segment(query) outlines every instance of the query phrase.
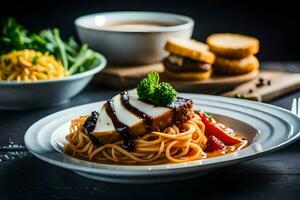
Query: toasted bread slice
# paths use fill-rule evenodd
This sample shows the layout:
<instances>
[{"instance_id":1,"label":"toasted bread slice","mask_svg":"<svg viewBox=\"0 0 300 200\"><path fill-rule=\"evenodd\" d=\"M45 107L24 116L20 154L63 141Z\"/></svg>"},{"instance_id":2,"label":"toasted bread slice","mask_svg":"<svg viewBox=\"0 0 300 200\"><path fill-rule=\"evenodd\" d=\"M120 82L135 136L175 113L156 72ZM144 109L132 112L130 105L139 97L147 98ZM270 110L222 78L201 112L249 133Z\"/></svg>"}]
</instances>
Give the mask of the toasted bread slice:
<instances>
[{"instance_id":1,"label":"toasted bread slice","mask_svg":"<svg viewBox=\"0 0 300 200\"><path fill-rule=\"evenodd\" d=\"M248 36L244 35L228 33L216 33L218 34L213 34L208 37L206 41L209 46L211 51L218 55L220 55L224 57L235 58L241 58L258 53L259 49L259 40L253 37Z\"/></svg>"},{"instance_id":2,"label":"toasted bread slice","mask_svg":"<svg viewBox=\"0 0 300 200\"><path fill-rule=\"evenodd\" d=\"M215 72L220 74L229 75L235 75L244 74L250 72L259 68L259 62L257 58L255 56L251 55L250 56L240 59L230 59L218 56L217 55L216 60L213 66L214 73Z\"/></svg>"},{"instance_id":3,"label":"toasted bread slice","mask_svg":"<svg viewBox=\"0 0 300 200\"><path fill-rule=\"evenodd\" d=\"M176 72L172 72L166 69L165 68L164 74L169 78L173 80L188 81L198 81L202 80L207 79L211 76L212 72L212 69L209 70L204 72L182 72L178 73Z\"/></svg>"},{"instance_id":4,"label":"toasted bread slice","mask_svg":"<svg viewBox=\"0 0 300 200\"><path fill-rule=\"evenodd\" d=\"M210 64L212 64L213 63L215 59L215 55L213 53L209 51L209 47L205 44L197 41L195 40L189 40L174 38L169 38L165 46L165 50L166 50L171 53L185 57L191 58L192 59Z\"/></svg>"}]
</instances>

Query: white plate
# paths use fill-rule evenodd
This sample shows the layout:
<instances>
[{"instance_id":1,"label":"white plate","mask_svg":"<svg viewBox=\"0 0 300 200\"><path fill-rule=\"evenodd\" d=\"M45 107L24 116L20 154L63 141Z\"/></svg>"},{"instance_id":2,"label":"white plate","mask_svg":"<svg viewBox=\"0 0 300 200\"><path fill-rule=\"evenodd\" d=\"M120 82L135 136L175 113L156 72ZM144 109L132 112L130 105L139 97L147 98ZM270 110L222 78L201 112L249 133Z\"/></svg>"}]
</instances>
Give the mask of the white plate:
<instances>
[{"instance_id":1,"label":"white plate","mask_svg":"<svg viewBox=\"0 0 300 200\"><path fill-rule=\"evenodd\" d=\"M104 102L99 102L75 107L52 114L40 120L31 126L27 131L25 137L25 142L26 146L34 155L43 160L57 166L72 170L81 175L92 179L111 182L126 183L143 183L164 182L185 179L198 176L220 167L246 160L252 159L278 149L287 145L296 140L300 135L300 119L289 111L281 108L265 104L244 100L213 96L189 94L181 94L181 96L193 99L195 110L202 110L206 112L213 113L220 122L226 124L231 127L236 131L242 133L250 140L251 144L246 148L237 152L218 157L177 164L149 165L130 166L102 164L94 163L77 159L64 154L61 150L64 143L66 142L64 137L68 132L69 125L71 120L81 115L89 114L91 111L98 110Z\"/></svg>"}]
</instances>

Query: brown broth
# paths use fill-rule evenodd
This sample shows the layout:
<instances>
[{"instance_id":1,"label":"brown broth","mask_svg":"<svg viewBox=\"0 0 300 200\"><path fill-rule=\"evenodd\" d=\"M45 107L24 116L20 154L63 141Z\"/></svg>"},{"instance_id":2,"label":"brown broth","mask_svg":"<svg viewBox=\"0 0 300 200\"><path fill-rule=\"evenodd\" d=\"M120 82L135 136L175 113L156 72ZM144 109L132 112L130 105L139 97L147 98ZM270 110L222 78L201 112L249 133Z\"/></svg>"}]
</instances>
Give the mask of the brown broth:
<instances>
[{"instance_id":1,"label":"brown broth","mask_svg":"<svg viewBox=\"0 0 300 200\"><path fill-rule=\"evenodd\" d=\"M122 22L108 23L102 26L102 28L115 29L115 28L119 29L136 30L145 30L153 28L165 27L177 25L175 24L163 22L159 22L143 21L133 21L131 22Z\"/></svg>"}]
</instances>

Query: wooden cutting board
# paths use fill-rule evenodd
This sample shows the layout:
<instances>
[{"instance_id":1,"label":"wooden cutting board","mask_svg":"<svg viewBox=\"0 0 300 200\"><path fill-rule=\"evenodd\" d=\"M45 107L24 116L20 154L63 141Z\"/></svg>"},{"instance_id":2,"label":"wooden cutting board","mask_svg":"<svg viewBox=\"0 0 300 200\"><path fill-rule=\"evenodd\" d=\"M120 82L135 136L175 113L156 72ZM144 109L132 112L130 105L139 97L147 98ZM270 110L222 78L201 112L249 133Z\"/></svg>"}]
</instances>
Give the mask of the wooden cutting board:
<instances>
[{"instance_id":1,"label":"wooden cutting board","mask_svg":"<svg viewBox=\"0 0 300 200\"><path fill-rule=\"evenodd\" d=\"M162 75L161 79L170 83L180 92L188 92L210 94L219 94L230 97L246 98L254 100L267 102L277 97L293 91L300 90L300 74L295 73L266 70L267 71L255 71L246 75L234 76L213 76L209 79L201 81L175 81L169 80ZM148 73L152 71L163 72L163 67L161 63L136 67L106 67L101 73L97 74L94 80L103 85L120 90L134 88L143 77ZM262 85L260 79L264 81ZM270 85L267 84L269 80Z\"/></svg>"},{"instance_id":2,"label":"wooden cutting board","mask_svg":"<svg viewBox=\"0 0 300 200\"><path fill-rule=\"evenodd\" d=\"M300 90L300 73L295 73L276 71L261 71L258 78L248 82L240 85L233 90L229 92L222 94L222 95L230 97L234 97L243 98L259 101L267 102L275 98L288 93L294 91Z\"/></svg>"},{"instance_id":3,"label":"wooden cutting board","mask_svg":"<svg viewBox=\"0 0 300 200\"><path fill-rule=\"evenodd\" d=\"M258 76L259 72L258 71L254 71L245 75L235 76L218 76L214 75L210 78L202 81L174 81L169 79L162 74L160 80L168 82L177 90L181 92L190 92L212 94L217 94L234 89L238 85L254 79ZM115 89L129 89L135 87L143 77L147 74L152 71L163 72L163 67L161 63L156 64L147 65L136 67L108 67L106 68L98 74L96 76L94 80L97 82Z\"/></svg>"},{"instance_id":4,"label":"wooden cutting board","mask_svg":"<svg viewBox=\"0 0 300 200\"><path fill-rule=\"evenodd\" d=\"M149 72L154 71L159 72L159 73L163 72L163 68L162 64L158 63L158 64L145 65L141 66L136 66L132 67L126 66L127 67L121 66L122 67L116 66L108 66L94 77L94 81L103 85L105 85L112 88L119 89L128 89L136 87L136 86L142 78L146 76Z\"/></svg>"}]
</instances>

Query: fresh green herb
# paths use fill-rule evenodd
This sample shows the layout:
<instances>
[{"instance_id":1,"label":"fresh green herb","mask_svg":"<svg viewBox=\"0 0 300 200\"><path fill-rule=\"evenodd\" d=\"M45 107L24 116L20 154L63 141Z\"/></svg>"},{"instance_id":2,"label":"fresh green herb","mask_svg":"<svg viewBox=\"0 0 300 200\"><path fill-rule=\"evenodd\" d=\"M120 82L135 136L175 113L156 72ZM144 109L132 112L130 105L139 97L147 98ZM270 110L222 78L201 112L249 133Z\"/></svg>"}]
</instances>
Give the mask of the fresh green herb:
<instances>
[{"instance_id":1,"label":"fresh green herb","mask_svg":"<svg viewBox=\"0 0 300 200\"><path fill-rule=\"evenodd\" d=\"M43 72L47 74L49 74L47 73L51 70L47 69L44 69Z\"/></svg>"},{"instance_id":2,"label":"fresh green herb","mask_svg":"<svg viewBox=\"0 0 300 200\"><path fill-rule=\"evenodd\" d=\"M3 27L1 28L0 47L1 45L0 53L3 54L8 52L14 49L17 50L23 49L23 47L24 47L28 48L32 42L32 39L28 37L28 35L27 30L26 30L20 25L16 23L15 19L9 18L3 21Z\"/></svg>"},{"instance_id":3,"label":"fresh green herb","mask_svg":"<svg viewBox=\"0 0 300 200\"><path fill-rule=\"evenodd\" d=\"M45 53L47 52L52 55L57 59L61 61L67 71L68 69L69 75L89 70L95 67L100 64L101 60L99 54L93 51L85 44L81 46L71 37L65 41L61 38L59 30L55 28L53 29L43 29L39 34L34 33L32 34L27 31L24 27L17 23L15 19L9 18L4 20L0 29L0 55L5 54L9 52L14 50L31 49Z\"/></svg>"},{"instance_id":4,"label":"fresh green herb","mask_svg":"<svg viewBox=\"0 0 300 200\"><path fill-rule=\"evenodd\" d=\"M206 113L203 111L200 112L205 115L211 122L215 124L216 123L217 123L213 116L210 114Z\"/></svg>"},{"instance_id":5,"label":"fresh green herb","mask_svg":"<svg viewBox=\"0 0 300 200\"><path fill-rule=\"evenodd\" d=\"M34 65L36 65L39 58L36 54L33 58L32 63Z\"/></svg>"},{"instance_id":6,"label":"fresh green herb","mask_svg":"<svg viewBox=\"0 0 300 200\"><path fill-rule=\"evenodd\" d=\"M152 97L152 102L158 105L166 105L176 100L177 93L175 89L168 83L163 82L159 84L158 87L156 87L154 94Z\"/></svg>"},{"instance_id":7,"label":"fresh green herb","mask_svg":"<svg viewBox=\"0 0 300 200\"><path fill-rule=\"evenodd\" d=\"M216 123L216 120L214 118L211 114L204 113L207 117L212 123Z\"/></svg>"},{"instance_id":8,"label":"fresh green herb","mask_svg":"<svg viewBox=\"0 0 300 200\"><path fill-rule=\"evenodd\" d=\"M159 76L157 72L151 72L138 84L137 91L138 95L141 100L150 101L154 95L155 90L157 86L159 83Z\"/></svg>"},{"instance_id":9,"label":"fresh green herb","mask_svg":"<svg viewBox=\"0 0 300 200\"><path fill-rule=\"evenodd\" d=\"M175 89L169 84L164 82L160 83L159 82L159 74L156 72L151 72L140 82L137 88L137 92L140 99L147 101L148 101L157 105L166 105L170 103L176 99L177 93Z\"/></svg>"}]
</instances>

